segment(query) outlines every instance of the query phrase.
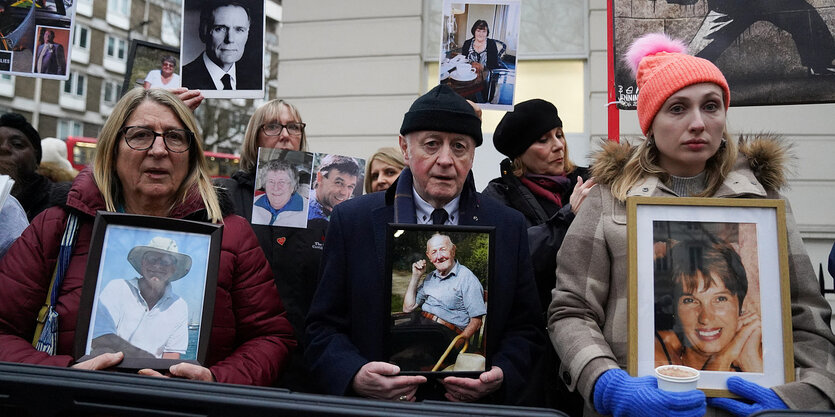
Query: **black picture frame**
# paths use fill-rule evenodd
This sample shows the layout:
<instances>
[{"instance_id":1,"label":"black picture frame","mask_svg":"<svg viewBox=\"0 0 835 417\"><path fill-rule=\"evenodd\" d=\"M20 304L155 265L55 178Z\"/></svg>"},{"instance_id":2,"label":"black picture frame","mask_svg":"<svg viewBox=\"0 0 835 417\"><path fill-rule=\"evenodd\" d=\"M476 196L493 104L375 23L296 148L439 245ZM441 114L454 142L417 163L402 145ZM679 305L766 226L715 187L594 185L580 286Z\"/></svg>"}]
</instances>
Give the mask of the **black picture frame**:
<instances>
[{"instance_id":1,"label":"black picture frame","mask_svg":"<svg viewBox=\"0 0 835 417\"><path fill-rule=\"evenodd\" d=\"M398 224L392 223L387 226L386 268L387 275L384 305L388 305L386 323L384 360L399 366L401 375L454 376L476 377L481 373L491 368L491 353L488 348L488 336L493 333L489 319L491 308L487 300L487 295L494 278L495 227ZM419 294L424 281L434 273L436 267L428 257L427 242L437 234L444 235L456 246L453 266L456 276L447 275L446 279L464 279L455 283L459 308L470 309L471 313L464 314L469 325L472 321L471 314L486 310L486 315L480 315L481 324L466 341L465 346L455 346L465 324L453 325L458 320L454 316L438 317L452 313L434 310L438 315L423 311L426 302L421 302L418 295L415 307L404 307L404 301L410 285L413 264L421 260L426 261L424 271L415 283L414 295ZM475 276L482 289L481 305L470 297L478 288L467 282L467 276ZM430 294L425 301L433 300ZM462 271L461 266L470 272Z\"/></svg>"},{"instance_id":2,"label":"black picture frame","mask_svg":"<svg viewBox=\"0 0 835 417\"><path fill-rule=\"evenodd\" d=\"M159 69L162 57L168 55L174 56L177 60L176 70L179 74L180 62L180 51L176 48L160 44L134 39L131 43L128 56L127 67L120 96L124 95L127 91L135 87L140 87L144 85L138 83L138 80L143 80L150 70Z\"/></svg>"},{"instance_id":3,"label":"black picture frame","mask_svg":"<svg viewBox=\"0 0 835 417\"><path fill-rule=\"evenodd\" d=\"M177 363L185 362L204 365L207 355L214 305L222 235L222 225L176 219L118 213L99 212L95 220L79 310L74 345L74 358L79 362L109 351L124 351L126 357L115 367L126 370L150 369L165 370ZM165 310L142 316L142 322L134 324L135 318L130 310L122 307L134 301L140 305L146 302L138 297L141 275L134 264L143 262L146 252L168 252L176 261L173 274L158 305L166 305ZM183 320L187 325L188 347L179 359L158 357L170 343L182 348ZM143 352L135 343L145 346L160 342L142 339L143 334L157 337L167 326L173 328L164 343L156 349L156 353ZM92 345L95 338L103 335L121 337L120 346L110 346L94 351ZM111 302L105 304L101 297L105 290ZM167 251L160 250L160 242L166 244ZM154 330L144 333L139 327L144 324L144 330ZM131 273L139 276L132 282Z\"/></svg>"}]
</instances>

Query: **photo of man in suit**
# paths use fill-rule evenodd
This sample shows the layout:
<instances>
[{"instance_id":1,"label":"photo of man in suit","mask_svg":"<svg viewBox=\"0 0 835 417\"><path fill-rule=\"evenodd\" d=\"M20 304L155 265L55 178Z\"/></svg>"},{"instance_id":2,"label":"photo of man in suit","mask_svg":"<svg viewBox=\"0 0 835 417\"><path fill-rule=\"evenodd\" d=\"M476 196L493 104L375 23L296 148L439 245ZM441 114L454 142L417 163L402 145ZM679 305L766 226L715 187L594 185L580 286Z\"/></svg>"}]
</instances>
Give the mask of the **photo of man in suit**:
<instances>
[{"instance_id":1,"label":"photo of man in suit","mask_svg":"<svg viewBox=\"0 0 835 417\"><path fill-rule=\"evenodd\" d=\"M35 58L35 72L49 74L63 75L65 73L66 61L65 48L60 44L55 42L55 32L51 29L47 29L43 31L43 43L38 46Z\"/></svg>"},{"instance_id":2,"label":"photo of man in suit","mask_svg":"<svg viewBox=\"0 0 835 417\"><path fill-rule=\"evenodd\" d=\"M182 68L182 85L190 89L213 90L261 90L261 77L247 72L244 65L236 65L244 55L245 49L250 36L250 31L253 20L252 11L243 2L231 1L208 1L201 4L199 26L199 38L206 45L203 53Z\"/></svg>"}]
</instances>

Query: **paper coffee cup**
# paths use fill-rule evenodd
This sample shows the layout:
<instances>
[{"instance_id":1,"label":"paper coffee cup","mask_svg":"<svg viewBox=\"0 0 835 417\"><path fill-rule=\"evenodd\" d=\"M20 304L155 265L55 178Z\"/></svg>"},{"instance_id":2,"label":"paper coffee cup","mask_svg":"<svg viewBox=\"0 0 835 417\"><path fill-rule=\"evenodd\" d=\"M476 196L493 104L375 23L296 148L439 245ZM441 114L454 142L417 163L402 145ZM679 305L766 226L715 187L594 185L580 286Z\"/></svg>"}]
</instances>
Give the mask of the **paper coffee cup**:
<instances>
[{"instance_id":1,"label":"paper coffee cup","mask_svg":"<svg viewBox=\"0 0 835 417\"><path fill-rule=\"evenodd\" d=\"M693 390L697 388L699 378L700 374L698 370L690 367L679 365L664 365L655 368L655 375L658 381L658 388L665 391L678 392Z\"/></svg>"}]
</instances>

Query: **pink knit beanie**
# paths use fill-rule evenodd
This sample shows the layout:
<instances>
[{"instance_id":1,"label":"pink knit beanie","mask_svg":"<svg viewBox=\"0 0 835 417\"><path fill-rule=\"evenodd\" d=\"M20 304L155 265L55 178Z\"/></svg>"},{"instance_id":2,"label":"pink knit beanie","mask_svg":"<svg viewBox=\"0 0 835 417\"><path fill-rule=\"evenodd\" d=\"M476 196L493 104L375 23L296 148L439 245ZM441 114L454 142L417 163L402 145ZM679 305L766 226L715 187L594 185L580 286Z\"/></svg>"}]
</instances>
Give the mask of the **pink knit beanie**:
<instances>
[{"instance_id":1,"label":"pink knit beanie","mask_svg":"<svg viewBox=\"0 0 835 417\"><path fill-rule=\"evenodd\" d=\"M640 125L643 133L647 134L657 113L667 98L682 88L695 84L707 82L714 83L721 87L724 93L724 103L726 111L730 101L729 85L721 72L711 61L686 54L686 46L680 40L674 40L662 33L654 33L645 35L637 39L631 44L624 57L636 79L639 90L637 108Z\"/></svg>"}]
</instances>

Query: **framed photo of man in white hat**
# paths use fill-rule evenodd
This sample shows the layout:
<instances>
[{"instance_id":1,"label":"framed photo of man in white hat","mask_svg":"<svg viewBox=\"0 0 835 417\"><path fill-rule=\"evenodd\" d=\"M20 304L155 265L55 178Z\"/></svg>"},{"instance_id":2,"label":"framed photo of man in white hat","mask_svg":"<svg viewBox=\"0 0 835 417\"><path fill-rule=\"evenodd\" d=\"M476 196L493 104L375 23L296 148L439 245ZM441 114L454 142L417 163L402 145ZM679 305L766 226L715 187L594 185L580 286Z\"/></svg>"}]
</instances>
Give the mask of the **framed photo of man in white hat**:
<instances>
[{"instance_id":1,"label":"framed photo of man in white hat","mask_svg":"<svg viewBox=\"0 0 835 417\"><path fill-rule=\"evenodd\" d=\"M124 352L125 358L117 367L129 369L166 369L175 363L188 362L202 365L205 360L211 324L222 230L220 226L191 221L114 213L99 213L95 222L78 320L75 344L75 356L79 360L110 352Z\"/></svg>"}]
</instances>

